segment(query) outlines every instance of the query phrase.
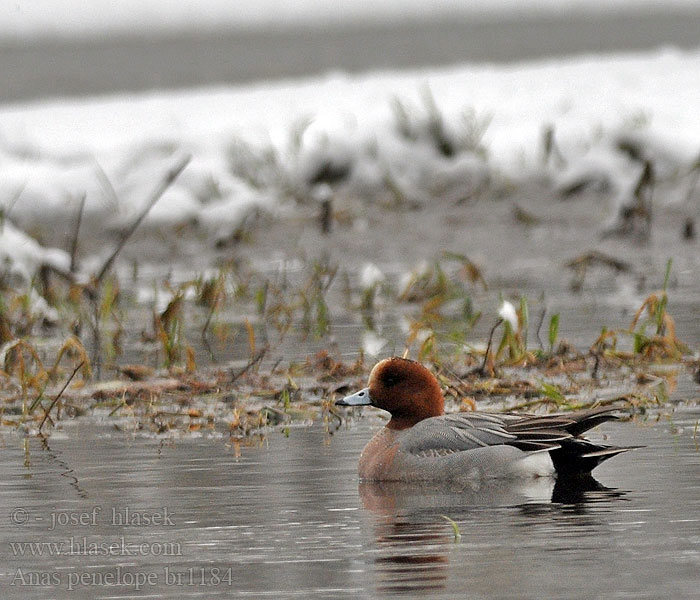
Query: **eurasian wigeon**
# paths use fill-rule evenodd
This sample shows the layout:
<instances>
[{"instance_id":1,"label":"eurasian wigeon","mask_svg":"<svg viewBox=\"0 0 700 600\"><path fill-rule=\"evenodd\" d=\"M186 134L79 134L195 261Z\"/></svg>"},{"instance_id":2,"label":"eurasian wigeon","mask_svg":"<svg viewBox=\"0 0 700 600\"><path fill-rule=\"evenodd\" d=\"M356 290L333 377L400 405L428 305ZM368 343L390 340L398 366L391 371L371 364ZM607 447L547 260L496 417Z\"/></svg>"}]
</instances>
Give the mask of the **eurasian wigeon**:
<instances>
[{"instance_id":1,"label":"eurasian wigeon","mask_svg":"<svg viewBox=\"0 0 700 600\"><path fill-rule=\"evenodd\" d=\"M444 399L437 378L419 362L392 356L377 363L370 373L368 387L337 401L340 406L371 405L389 412L392 418L366 445L358 462L360 479L380 481L422 481L483 480L505 478L587 474L604 460L630 449L597 444L582 438L580 434L605 421L616 419L611 407L545 416L474 412L444 414Z\"/></svg>"}]
</instances>

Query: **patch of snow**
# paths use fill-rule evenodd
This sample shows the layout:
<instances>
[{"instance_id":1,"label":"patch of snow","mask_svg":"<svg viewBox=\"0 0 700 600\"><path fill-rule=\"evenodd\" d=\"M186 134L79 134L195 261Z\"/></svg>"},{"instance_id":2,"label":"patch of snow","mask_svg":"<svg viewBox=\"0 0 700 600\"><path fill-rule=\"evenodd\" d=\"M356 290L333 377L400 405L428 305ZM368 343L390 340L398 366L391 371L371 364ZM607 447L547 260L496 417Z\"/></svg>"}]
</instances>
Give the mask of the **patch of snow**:
<instances>
[{"instance_id":1,"label":"patch of snow","mask_svg":"<svg viewBox=\"0 0 700 600\"><path fill-rule=\"evenodd\" d=\"M512 303L504 299L498 311L499 316L511 326L515 332L518 328L518 317L515 309Z\"/></svg>"},{"instance_id":2,"label":"patch of snow","mask_svg":"<svg viewBox=\"0 0 700 600\"><path fill-rule=\"evenodd\" d=\"M373 263L366 263L360 271L360 284L363 289L368 290L373 288L383 282L386 278L383 272Z\"/></svg>"},{"instance_id":3,"label":"patch of snow","mask_svg":"<svg viewBox=\"0 0 700 600\"><path fill-rule=\"evenodd\" d=\"M37 241L15 227L12 223L5 221L0 226L0 275L6 283L24 285L30 283L36 272L43 266L48 266L65 273L70 270L70 256L65 252L56 248L44 248Z\"/></svg>"}]
</instances>

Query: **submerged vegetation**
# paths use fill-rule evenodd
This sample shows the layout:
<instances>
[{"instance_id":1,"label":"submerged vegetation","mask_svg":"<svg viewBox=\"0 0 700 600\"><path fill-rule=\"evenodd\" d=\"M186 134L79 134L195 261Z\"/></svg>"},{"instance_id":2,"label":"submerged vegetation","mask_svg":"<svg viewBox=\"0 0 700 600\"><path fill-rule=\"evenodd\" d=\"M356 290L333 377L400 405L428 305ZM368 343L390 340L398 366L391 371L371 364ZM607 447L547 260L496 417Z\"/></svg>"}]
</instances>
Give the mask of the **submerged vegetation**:
<instances>
[{"instance_id":1,"label":"submerged vegetation","mask_svg":"<svg viewBox=\"0 0 700 600\"><path fill-rule=\"evenodd\" d=\"M148 311L113 274L87 288L51 275L43 281L41 298L51 298L51 321L34 312L32 298L37 292L38 282L24 295L6 289L0 320L4 344L0 350L0 416L3 426L43 435L69 417L89 416L125 429L169 436L178 432L206 431L239 438L322 419L331 430L343 420L332 406L337 396L362 386L377 354L400 353L432 364L452 407L463 411L481 407L524 410L569 410L614 402L642 412L668 402L679 377L697 370L698 361L676 335L675 323L668 309L669 261L662 289L646 297L626 328L605 327L587 350L578 350L559 337L567 324L543 307L533 316L527 297L477 309L477 296L488 302L489 285L479 266L466 256L448 252L431 264L421 264L406 273L384 273L373 263L353 272L321 259L282 265L272 272L255 270L248 263L228 262L215 271L176 283L168 281L157 289ZM365 340L365 347L343 349L357 358L342 361L334 339L339 326L373 334L374 346ZM381 337L387 311L399 319L401 333L394 333L392 341ZM311 350L306 360L284 360L285 352L300 346ZM140 332L129 328L127 314L146 316ZM139 356L148 357L140 365L128 361L139 345ZM489 329L486 340L474 334L479 323ZM228 348L228 362L215 355Z\"/></svg>"}]
</instances>

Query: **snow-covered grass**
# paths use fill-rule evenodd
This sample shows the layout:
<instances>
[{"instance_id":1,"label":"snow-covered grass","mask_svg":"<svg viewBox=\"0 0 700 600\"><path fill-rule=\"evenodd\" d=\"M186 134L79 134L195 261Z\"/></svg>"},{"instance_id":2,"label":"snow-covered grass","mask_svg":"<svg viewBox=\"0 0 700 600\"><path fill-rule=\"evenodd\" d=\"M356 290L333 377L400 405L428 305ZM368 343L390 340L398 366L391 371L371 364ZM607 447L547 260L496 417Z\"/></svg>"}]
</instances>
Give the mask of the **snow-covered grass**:
<instances>
[{"instance_id":1,"label":"snow-covered grass","mask_svg":"<svg viewBox=\"0 0 700 600\"><path fill-rule=\"evenodd\" d=\"M82 196L86 198L82 227L98 233L123 229L141 209L155 183L178 157L188 152L194 158L149 214L144 229L173 231L186 224L194 225L210 240L226 239L255 211L274 212L315 201L328 193L378 203L421 205L442 200L459 201L479 195L495 181L515 182L540 177L563 191L590 184L611 193L617 206L630 201L646 159L654 165L656 179L687 178L700 150L700 113L695 109L700 99L700 53L666 50L649 54L598 56L501 66L475 65L428 71L372 73L353 77L337 74L321 78L224 88L0 106L0 206L6 219L21 229L55 245L69 237ZM545 161L543 138L549 127L557 150Z\"/></svg>"}]
</instances>

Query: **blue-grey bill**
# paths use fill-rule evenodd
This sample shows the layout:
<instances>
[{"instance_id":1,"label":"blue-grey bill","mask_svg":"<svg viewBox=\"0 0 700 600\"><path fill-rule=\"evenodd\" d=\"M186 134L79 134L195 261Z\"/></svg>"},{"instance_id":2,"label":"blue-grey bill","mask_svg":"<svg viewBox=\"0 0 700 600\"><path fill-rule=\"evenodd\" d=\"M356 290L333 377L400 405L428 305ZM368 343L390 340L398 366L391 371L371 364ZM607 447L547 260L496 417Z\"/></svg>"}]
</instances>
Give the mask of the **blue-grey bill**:
<instances>
[{"instance_id":1,"label":"blue-grey bill","mask_svg":"<svg viewBox=\"0 0 700 600\"><path fill-rule=\"evenodd\" d=\"M347 396L342 399L338 400L335 404L341 406L358 406L369 405L371 404L371 400L369 392L369 388L365 388L355 393Z\"/></svg>"}]
</instances>

